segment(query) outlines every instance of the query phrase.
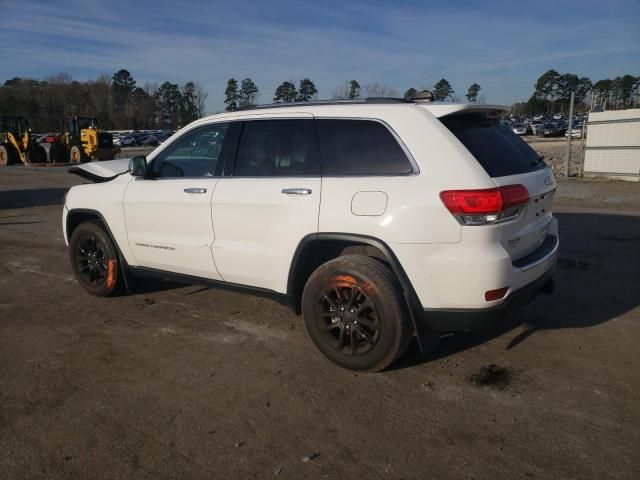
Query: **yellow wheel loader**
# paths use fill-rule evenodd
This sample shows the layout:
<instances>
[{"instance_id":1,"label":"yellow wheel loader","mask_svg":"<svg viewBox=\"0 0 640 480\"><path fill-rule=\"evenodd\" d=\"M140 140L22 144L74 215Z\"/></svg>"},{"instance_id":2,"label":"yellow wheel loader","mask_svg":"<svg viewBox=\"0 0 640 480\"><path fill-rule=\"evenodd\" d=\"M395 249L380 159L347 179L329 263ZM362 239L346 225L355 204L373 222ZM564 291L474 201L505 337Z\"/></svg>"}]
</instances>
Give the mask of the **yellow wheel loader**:
<instances>
[{"instance_id":1,"label":"yellow wheel loader","mask_svg":"<svg viewBox=\"0 0 640 480\"><path fill-rule=\"evenodd\" d=\"M35 163L42 163L47 161L47 154L44 148L34 142L26 121L23 117L10 115L0 115L0 166L9 165L20 163L26 164Z\"/></svg>"},{"instance_id":2,"label":"yellow wheel loader","mask_svg":"<svg viewBox=\"0 0 640 480\"><path fill-rule=\"evenodd\" d=\"M121 149L113 144L113 137L110 133L99 131L96 118L90 117L68 117L65 128L65 133L62 134L58 142L52 144L49 151L49 156L50 160L57 163L62 162L68 162L77 163L95 160L113 160L115 156Z\"/></svg>"}]
</instances>

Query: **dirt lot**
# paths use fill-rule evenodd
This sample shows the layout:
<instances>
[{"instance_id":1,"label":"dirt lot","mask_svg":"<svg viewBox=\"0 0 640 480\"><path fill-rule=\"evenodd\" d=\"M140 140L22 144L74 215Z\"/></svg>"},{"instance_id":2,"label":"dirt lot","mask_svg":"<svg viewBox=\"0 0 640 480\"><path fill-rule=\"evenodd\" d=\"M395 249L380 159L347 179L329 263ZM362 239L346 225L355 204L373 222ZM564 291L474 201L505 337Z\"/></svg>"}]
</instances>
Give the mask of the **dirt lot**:
<instances>
[{"instance_id":1,"label":"dirt lot","mask_svg":"<svg viewBox=\"0 0 640 480\"><path fill-rule=\"evenodd\" d=\"M0 478L109 478L113 479L280 478L621 479L640 479L640 354L640 184L568 180L559 183L556 207L561 227L561 253L555 295L541 298L514 315L510 327L498 332L460 334L443 338L434 354L422 358L415 346L394 369L380 374L358 375L328 364L313 347L299 318L271 301L238 293L161 282L149 283L144 293L101 300L87 295L72 277L60 225L63 192L78 180L59 167L41 168L7 167L0 171Z\"/></svg>"},{"instance_id":2,"label":"dirt lot","mask_svg":"<svg viewBox=\"0 0 640 480\"><path fill-rule=\"evenodd\" d=\"M558 138L542 138L530 136L521 137L534 148L540 155L544 156L545 161L553 170L556 177L564 177L564 172L566 155L567 141L564 137ZM572 139L571 152L571 157L569 169L570 176L578 176L583 158L582 139Z\"/></svg>"}]
</instances>

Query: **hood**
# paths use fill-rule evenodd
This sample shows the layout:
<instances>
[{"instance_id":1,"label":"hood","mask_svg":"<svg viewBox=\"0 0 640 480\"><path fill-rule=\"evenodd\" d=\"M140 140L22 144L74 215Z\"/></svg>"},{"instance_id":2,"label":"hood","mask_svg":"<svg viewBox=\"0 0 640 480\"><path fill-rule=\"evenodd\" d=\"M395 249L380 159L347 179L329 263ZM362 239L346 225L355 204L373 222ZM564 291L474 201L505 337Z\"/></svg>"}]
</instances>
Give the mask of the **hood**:
<instances>
[{"instance_id":1,"label":"hood","mask_svg":"<svg viewBox=\"0 0 640 480\"><path fill-rule=\"evenodd\" d=\"M129 168L129 159L119 159L117 160L95 162L90 162L71 167L67 171L93 181L97 183L111 180L119 175L127 172Z\"/></svg>"}]
</instances>

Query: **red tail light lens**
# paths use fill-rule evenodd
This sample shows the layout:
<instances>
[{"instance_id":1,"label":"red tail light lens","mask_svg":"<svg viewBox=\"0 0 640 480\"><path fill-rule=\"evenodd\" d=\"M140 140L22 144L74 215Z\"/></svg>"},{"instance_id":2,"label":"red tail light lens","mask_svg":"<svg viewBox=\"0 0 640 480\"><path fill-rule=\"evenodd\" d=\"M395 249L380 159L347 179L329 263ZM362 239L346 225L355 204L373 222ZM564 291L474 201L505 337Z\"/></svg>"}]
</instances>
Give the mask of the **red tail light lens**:
<instances>
[{"instance_id":1,"label":"red tail light lens","mask_svg":"<svg viewBox=\"0 0 640 480\"><path fill-rule=\"evenodd\" d=\"M485 300L488 301L493 301L501 299L505 296L509 288L510 287L506 287L498 289L487 291L485 294Z\"/></svg>"},{"instance_id":2,"label":"red tail light lens","mask_svg":"<svg viewBox=\"0 0 640 480\"><path fill-rule=\"evenodd\" d=\"M454 214L463 213L496 213L502 210L503 200L499 190L500 189L447 191L441 192L440 197L444 204L450 212Z\"/></svg>"},{"instance_id":3,"label":"red tail light lens","mask_svg":"<svg viewBox=\"0 0 640 480\"><path fill-rule=\"evenodd\" d=\"M529 193L527 189L524 185L510 185L508 186L499 187L501 192L504 204L503 205L503 211L514 206L525 204L529 201Z\"/></svg>"},{"instance_id":4,"label":"red tail light lens","mask_svg":"<svg viewBox=\"0 0 640 480\"><path fill-rule=\"evenodd\" d=\"M464 224L476 224L495 223L518 215L520 210L516 207L527 203L529 199L529 193L525 185L510 185L496 188L479 190L460 190L444 191L440 193L440 197L446 208Z\"/></svg>"}]
</instances>

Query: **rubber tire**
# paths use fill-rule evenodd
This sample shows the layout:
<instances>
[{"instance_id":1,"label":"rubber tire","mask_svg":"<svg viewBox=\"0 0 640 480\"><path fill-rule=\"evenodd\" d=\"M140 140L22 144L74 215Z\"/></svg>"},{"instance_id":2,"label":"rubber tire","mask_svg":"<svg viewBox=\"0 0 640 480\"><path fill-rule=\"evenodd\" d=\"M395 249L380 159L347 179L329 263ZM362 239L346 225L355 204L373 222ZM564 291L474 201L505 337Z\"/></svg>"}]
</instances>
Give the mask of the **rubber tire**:
<instances>
[{"instance_id":1,"label":"rubber tire","mask_svg":"<svg viewBox=\"0 0 640 480\"><path fill-rule=\"evenodd\" d=\"M82 162L83 162L83 157L81 149L77 146L73 146L70 151L69 159L71 163L74 163L78 164ZM75 158L76 160L73 159Z\"/></svg>"},{"instance_id":2,"label":"rubber tire","mask_svg":"<svg viewBox=\"0 0 640 480\"><path fill-rule=\"evenodd\" d=\"M346 255L326 262L313 272L306 283L302 297L302 313L309 336L321 353L330 361L340 366L351 370L367 372L378 372L388 367L405 353L414 335L414 331L407 306L396 278L387 265L373 258L362 255ZM315 302L326 285L334 278L341 275L352 276L360 288L364 290L373 302L378 312L381 326L380 338L372 350L362 355L350 356L338 352L327 342L319 331L315 318Z\"/></svg>"},{"instance_id":3,"label":"rubber tire","mask_svg":"<svg viewBox=\"0 0 640 480\"><path fill-rule=\"evenodd\" d=\"M49 161L53 163L67 163L66 152L66 148L60 143L55 142L51 144L49 151Z\"/></svg>"},{"instance_id":4,"label":"rubber tire","mask_svg":"<svg viewBox=\"0 0 640 480\"><path fill-rule=\"evenodd\" d=\"M15 153L13 148L9 145L0 145L0 166L11 165L15 162Z\"/></svg>"},{"instance_id":5,"label":"rubber tire","mask_svg":"<svg viewBox=\"0 0 640 480\"><path fill-rule=\"evenodd\" d=\"M96 296L105 297L119 294L125 281L120 266L119 257L117 249L104 229L97 220L83 222L76 227L71 236L69 243L69 251L71 266L75 276L81 286L91 294ZM113 274L115 277L111 287L105 282L97 286L92 285L85 280L80 273L77 267L75 259L75 253L79 240L86 235L94 235L104 247L104 251L107 261L114 260Z\"/></svg>"},{"instance_id":6,"label":"rubber tire","mask_svg":"<svg viewBox=\"0 0 640 480\"><path fill-rule=\"evenodd\" d=\"M46 150L43 146L39 145L36 148L36 154L38 158L38 163L46 163L47 161L47 154Z\"/></svg>"},{"instance_id":7,"label":"rubber tire","mask_svg":"<svg viewBox=\"0 0 640 480\"><path fill-rule=\"evenodd\" d=\"M38 145L33 150L28 153L28 159L29 163L36 164L45 163L47 158L46 151L42 146Z\"/></svg>"}]
</instances>

